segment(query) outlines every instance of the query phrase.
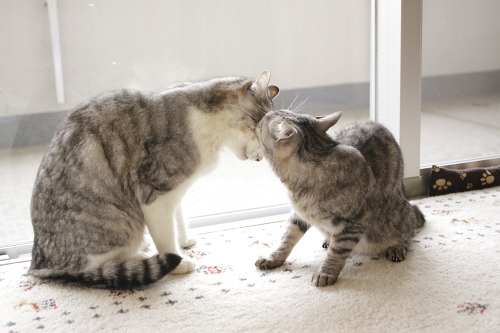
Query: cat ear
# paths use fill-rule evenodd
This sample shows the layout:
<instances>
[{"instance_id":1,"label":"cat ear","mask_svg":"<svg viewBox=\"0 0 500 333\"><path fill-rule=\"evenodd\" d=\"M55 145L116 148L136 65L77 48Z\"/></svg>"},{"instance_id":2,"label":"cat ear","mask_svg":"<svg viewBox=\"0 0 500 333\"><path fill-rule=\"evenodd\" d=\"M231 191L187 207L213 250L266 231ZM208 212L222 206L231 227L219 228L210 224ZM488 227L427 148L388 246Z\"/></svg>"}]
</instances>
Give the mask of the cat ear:
<instances>
[{"instance_id":1,"label":"cat ear","mask_svg":"<svg viewBox=\"0 0 500 333\"><path fill-rule=\"evenodd\" d=\"M255 93L261 97L266 97L266 93L268 92L269 97L272 99L277 96L279 92L279 88L278 87L273 85L269 85L270 77L270 71L268 70L262 73L256 81L251 84L251 87Z\"/></svg>"},{"instance_id":2,"label":"cat ear","mask_svg":"<svg viewBox=\"0 0 500 333\"><path fill-rule=\"evenodd\" d=\"M276 136L276 137L278 141L285 141L297 133L296 129L290 124L286 121L285 120L277 126L278 132Z\"/></svg>"},{"instance_id":3,"label":"cat ear","mask_svg":"<svg viewBox=\"0 0 500 333\"><path fill-rule=\"evenodd\" d=\"M256 85L262 88L266 88L269 84L270 78L270 71L268 70L266 71L264 71L254 83Z\"/></svg>"},{"instance_id":4,"label":"cat ear","mask_svg":"<svg viewBox=\"0 0 500 333\"><path fill-rule=\"evenodd\" d=\"M336 124L342 115L343 113L340 111L334 113L327 116L320 116L316 117L316 120L320 131L325 132L330 128Z\"/></svg>"},{"instance_id":5,"label":"cat ear","mask_svg":"<svg viewBox=\"0 0 500 333\"><path fill-rule=\"evenodd\" d=\"M271 85L268 87L270 98L273 99L279 94L279 88L277 86Z\"/></svg>"}]
</instances>

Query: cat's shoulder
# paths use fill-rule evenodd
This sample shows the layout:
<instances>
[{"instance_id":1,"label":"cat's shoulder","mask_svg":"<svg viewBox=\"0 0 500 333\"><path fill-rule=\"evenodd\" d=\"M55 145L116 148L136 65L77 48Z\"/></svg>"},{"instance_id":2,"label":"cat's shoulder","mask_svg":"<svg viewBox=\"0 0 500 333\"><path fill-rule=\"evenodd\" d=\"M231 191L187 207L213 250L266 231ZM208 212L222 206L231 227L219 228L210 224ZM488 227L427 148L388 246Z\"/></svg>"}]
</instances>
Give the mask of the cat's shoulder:
<instances>
[{"instance_id":1,"label":"cat's shoulder","mask_svg":"<svg viewBox=\"0 0 500 333\"><path fill-rule=\"evenodd\" d=\"M341 128L334 134L334 138L341 140L349 138L354 139L368 139L375 136L392 136L391 132L386 128L383 124L372 121L369 121L360 123L356 122L345 126Z\"/></svg>"},{"instance_id":2,"label":"cat's shoulder","mask_svg":"<svg viewBox=\"0 0 500 333\"><path fill-rule=\"evenodd\" d=\"M369 132L382 130L386 130L386 127L380 123L370 120L371 121L361 122L354 122L351 124L345 126L341 129L343 130L351 132Z\"/></svg>"},{"instance_id":3,"label":"cat's shoulder","mask_svg":"<svg viewBox=\"0 0 500 333\"><path fill-rule=\"evenodd\" d=\"M339 142L335 147L331 156L331 159L336 161L339 163L344 165L353 163L359 165L365 163L365 158L358 148L352 145L347 143L343 143Z\"/></svg>"},{"instance_id":4,"label":"cat's shoulder","mask_svg":"<svg viewBox=\"0 0 500 333\"><path fill-rule=\"evenodd\" d=\"M92 97L77 105L70 114L80 113L84 111L94 110L94 108L101 112L125 105L136 104L145 107L153 100L156 94L151 92L125 88L123 89L116 89L103 92Z\"/></svg>"}]
</instances>

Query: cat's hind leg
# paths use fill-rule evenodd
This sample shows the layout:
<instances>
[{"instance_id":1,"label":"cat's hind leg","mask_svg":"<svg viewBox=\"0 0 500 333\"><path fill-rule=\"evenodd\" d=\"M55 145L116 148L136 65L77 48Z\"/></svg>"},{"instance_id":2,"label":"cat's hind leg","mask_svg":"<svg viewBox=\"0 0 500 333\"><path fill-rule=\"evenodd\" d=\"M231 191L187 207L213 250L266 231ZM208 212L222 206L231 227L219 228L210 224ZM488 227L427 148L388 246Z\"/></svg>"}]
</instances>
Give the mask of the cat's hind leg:
<instances>
[{"instance_id":1,"label":"cat's hind leg","mask_svg":"<svg viewBox=\"0 0 500 333\"><path fill-rule=\"evenodd\" d=\"M289 219L286 228L285 232L282 237L279 247L273 251L270 255L266 257L262 257L258 258L255 264L258 268L263 269L272 269L281 266L284 262L291 252L293 248L303 236L308 229L309 225L295 214L292 214Z\"/></svg>"},{"instance_id":2,"label":"cat's hind leg","mask_svg":"<svg viewBox=\"0 0 500 333\"><path fill-rule=\"evenodd\" d=\"M414 234L415 228L423 227L425 221L425 217L417 206L412 205L405 200L405 207L401 211L401 216L398 218L404 223L400 223L396 228L401 234L395 237L395 245L391 245L385 250L385 254L388 259L393 262L400 262L404 260L410 246L411 240Z\"/></svg>"},{"instance_id":3,"label":"cat's hind leg","mask_svg":"<svg viewBox=\"0 0 500 333\"><path fill-rule=\"evenodd\" d=\"M386 258L391 261L394 262L400 262L404 260L406 255L408 251L408 242L402 242L402 243L392 246L388 247L385 252Z\"/></svg>"},{"instance_id":4,"label":"cat's hind leg","mask_svg":"<svg viewBox=\"0 0 500 333\"><path fill-rule=\"evenodd\" d=\"M324 233L323 232L324 238L324 240L322 244L322 248L327 249L330 245L330 236L328 234Z\"/></svg>"}]
</instances>

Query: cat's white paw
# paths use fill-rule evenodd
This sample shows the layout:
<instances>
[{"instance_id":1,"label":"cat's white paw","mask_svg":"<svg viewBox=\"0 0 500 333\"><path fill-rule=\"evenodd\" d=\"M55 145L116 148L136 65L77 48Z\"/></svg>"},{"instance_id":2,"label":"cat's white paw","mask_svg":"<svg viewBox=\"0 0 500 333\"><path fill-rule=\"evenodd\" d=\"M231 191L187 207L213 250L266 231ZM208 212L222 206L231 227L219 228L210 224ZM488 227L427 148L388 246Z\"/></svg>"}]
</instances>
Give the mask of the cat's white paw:
<instances>
[{"instance_id":1,"label":"cat's white paw","mask_svg":"<svg viewBox=\"0 0 500 333\"><path fill-rule=\"evenodd\" d=\"M188 248L196 244L196 242L197 242L195 237L188 237L186 241L180 242L180 246L183 248Z\"/></svg>"},{"instance_id":2,"label":"cat's white paw","mask_svg":"<svg viewBox=\"0 0 500 333\"><path fill-rule=\"evenodd\" d=\"M196 265L194 262L187 259L182 259L182 260L178 266L170 273L175 274L185 274L194 271Z\"/></svg>"}]
</instances>

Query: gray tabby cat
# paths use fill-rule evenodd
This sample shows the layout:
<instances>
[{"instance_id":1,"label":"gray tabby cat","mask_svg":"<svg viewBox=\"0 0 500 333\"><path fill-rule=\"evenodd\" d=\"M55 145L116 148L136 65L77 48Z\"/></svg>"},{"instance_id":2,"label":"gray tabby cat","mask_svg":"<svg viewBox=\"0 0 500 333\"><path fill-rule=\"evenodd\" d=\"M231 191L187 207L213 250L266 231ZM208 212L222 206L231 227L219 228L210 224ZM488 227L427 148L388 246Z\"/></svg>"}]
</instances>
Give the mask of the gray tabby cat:
<instances>
[{"instance_id":1,"label":"gray tabby cat","mask_svg":"<svg viewBox=\"0 0 500 333\"><path fill-rule=\"evenodd\" d=\"M96 287L130 288L155 282L170 272L180 274L195 270L195 263L182 258L180 247L189 247L196 241L189 237L180 207L182 197L196 178L214 167L220 151L226 146L240 159L262 160L262 151L255 133L256 124L272 107L272 99L280 92L277 87L269 85L270 72L264 72L256 81L239 77L218 78L202 82L176 84L159 93L124 90L105 93L77 107L65 120L53 139L40 165L33 191L31 213L35 237L30 272L33 276L79 282ZM148 258L139 252L147 226L159 254Z\"/></svg>"},{"instance_id":2,"label":"gray tabby cat","mask_svg":"<svg viewBox=\"0 0 500 333\"><path fill-rule=\"evenodd\" d=\"M390 132L382 125L371 122L360 125L356 124L343 128L332 137L326 133L329 128L336 124L342 113L338 112L325 117L316 118L283 110L268 113L258 124L257 131L266 157L277 175L288 189L293 210L280 244L267 258L260 257L256 262L256 266L262 269L271 269L282 265L294 247L311 225L315 226L327 237L324 247L328 248L326 257L319 271L312 276L312 281L317 287L334 284L350 253L357 252L376 257L384 253L390 261L398 262L404 260L416 228L422 227L426 219L418 208L410 204L405 197L403 181L403 161L400 149Z\"/></svg>"}]
</instances>

